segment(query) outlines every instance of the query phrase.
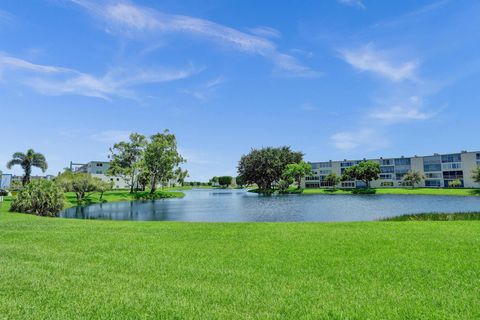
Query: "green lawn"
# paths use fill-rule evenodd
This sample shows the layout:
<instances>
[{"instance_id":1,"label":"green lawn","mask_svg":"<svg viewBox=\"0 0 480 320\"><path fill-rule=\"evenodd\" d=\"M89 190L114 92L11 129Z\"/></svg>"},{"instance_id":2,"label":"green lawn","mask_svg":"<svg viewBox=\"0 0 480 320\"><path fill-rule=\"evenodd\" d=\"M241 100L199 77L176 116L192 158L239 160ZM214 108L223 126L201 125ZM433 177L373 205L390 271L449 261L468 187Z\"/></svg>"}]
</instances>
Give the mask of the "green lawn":
<instances>
[{"instance_id":1,"label":"green lawn","mask_svg":"<svg viewBox=\"0 0 480 320\"><path fill-rule=\"evenodd\" d=\"M128 319L149 318L188 319L480 319L480 221L420 222L316 223L194 223L91 221L36 217L31 215L7 213L8 201L0 210L0 318L33 319Z\"/></svg>"},{"instance_id":2,"label":"green lawn","mask_svg":"<svg viewBox=\"0 0 480 320\"><path fill-rule=\"evenodd\" d=\"M431 188L378 188L376 189L371 189L372 192L376 194L391 194L414 195L431 195L454 196L480 196L480 189L466 189L460 188L456 189L440 188L439 189ZM352 194L353 189L335 189L335 190L324 188L315 188L313 189L303 189L302 195L303 194Z\"/></svg>"}]
</instances>

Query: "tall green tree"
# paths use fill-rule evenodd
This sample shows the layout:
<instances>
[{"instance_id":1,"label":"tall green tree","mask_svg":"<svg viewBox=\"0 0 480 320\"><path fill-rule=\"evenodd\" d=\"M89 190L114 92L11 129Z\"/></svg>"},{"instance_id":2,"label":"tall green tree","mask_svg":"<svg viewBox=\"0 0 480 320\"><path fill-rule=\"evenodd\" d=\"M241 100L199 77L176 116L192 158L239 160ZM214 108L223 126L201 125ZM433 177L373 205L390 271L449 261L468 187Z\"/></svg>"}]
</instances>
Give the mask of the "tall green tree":
<instances>
[{"instance_id":1,"label":"tall green tree","mask_svg":"<svg viewBox=\"0 0 480 320\"><path fill-rule=\"evenodd\" d=\"M418 171L414 170L411 170L402 177L402 179L405 183L407 185L412 186L412 188L415 188L415 185L421 183L422 180L425 179L424 175Z\"/></svg>"},{"instance_id":2,"label":"tall green tree","mask_svg":"<svg viewBox=\"0 0 480 320\"><path fill-rule=\"evenodd\" d=\"M30 182L31 173L32 171L32 167L36 167L41 169L43 173L47 170L48 164L44 155L36 152L32 149L28 149L26 153L18 152L14 153L11 160L7 163L6 167L9 169L16 165L20 165L24 171L24 174L22 180L22 185L24 186Z\"/></svg>"},{"instance_id":3,"label":"tall green tree","mask_svg":"<svg viewBox=\"0 0 480 320\"><path fill-rule=\"evenodd\" d=\"M250 153L241 157L238 166L238 174L244 177L245 184L257 184L261 192L267 192L271 190L273 182L278 182L282 177L284 171L288 164L299 163L303 160L303 154L300 152L295 152L290 149L290 147L285 146L277 148L270 147L259 149L252 149Z\"/></svg>"},{"instance_id":4,"label":"tall green tree","mask_svg":"<svg viewBox=\"0 0 480 320\"><path fill-rule=\"evenodd\" d=\"M245 180L243 176L242 175L238 175L235 179L235 184L236 182L237 187L243 188L245 184Z\"/></svg>"},{"instance_id":5,"label":"tall green tree","mask_svg":"<svg viewBox=\"0 0 480 320\"><path fill-rule=\"evenodd\" d=\"M219 177L215 176L211 178L208 183L209 183L209 185L213 186L219 183Z\"/></svg>"},{"instance_id":6,"label":"tall green tree","mask_svg":"<svg viewBox=\"0 0 480 320\"><path fill-rule=\"evenodd\" d=\"M283 177L288 179L289 178L290 178L297 182L297 189L301 189L301 180L308 175L310 175L312 171L312 169L311 165L303 161L298 162L300 163L292 163L287 165L283 173Z\"/></svg>"},{"instance_id":7,"label":"tall green tree","mask_svg":"<svg viewBox=\"0 0 480 320\"><path fill-rule=\"evenodd\" d=\"M480 166L478 166L472 170L472 178L476 183L480 183Z\"/></svg>"},{"instance_id":8,"label":"tall green tree","mask_svg":"<svg viewBox=\"0 0 480 320\"><path fill-rule=\"evenodd\" d=\"M231 185L233 180L233 177L229 176L222 176L218 177L218 182L220 185L220 186L225 188Z\"/></svg>"},{"instance_id":9,"label":"tall green tree","mask_svg":"<svg viewBox=\"0 0 480 320\"><path fill-rule=\"evenodd\" d=\"M136 179L139 173L140 163L148 140L143 135L136 133L132 133L129 137L129 141L122 141L115 144L110 150L111 154L110 157L111 159L108 171L108 175L119 176L123 178L130 188L130 193L134 193L134 187L136 183Z\"/></svg>"},{"instance_id":10,"label":"tall green tree","mask_svg":"<svg viewBox=\"0 0 480 320\"><path fill-rule=\"evenodd\" d=\"M151 136L150 141L145 149L144 158L145 165L150 173L151 175L151 194L155 193L158 182L165 186L169 180L175 177L174 173L176 169L180 164L186 162L178 152L176 139L174 134L169 133L166 129L163 133L158 133Z\"/></svg>"},{"instance_id":11,"label":"tall green tree","mask_svg":"<svg viewBox=\"0 0 480 320\"><path fill-rule=\"evenodd\" d=\"M188 170L182 170L180 167L176 169L175 173L175 177L178 183L182 186L184 185L185 181L185 180L189 175L189 174Z\"/></svg>"},{"instance_id":12,"label":"tall green tree","mask_svg":"<svg viewBox=\"0 0 480 320\"><path fill-rule=\"evenodd\" d=\"M364 161L352 167L346 168L342 176L342 180L346 181L349 180L359 180L365 182L367 188L370 188L370 182L379 178L380 171L380 167L379 163L372 161Z\"/></svg>"},{"instance_id":13,"label":"tall green tree","mask_svg":"<svg viewBox=\"0 0 480 320\"><path fill-rule=\"evenodd\" d=\"M329 187L334 188L341 182L341 177L336 174L337 173L331 172L333 173L328 174L323 181L325 183L329 186Z\"/></svg>"}]
</instances>

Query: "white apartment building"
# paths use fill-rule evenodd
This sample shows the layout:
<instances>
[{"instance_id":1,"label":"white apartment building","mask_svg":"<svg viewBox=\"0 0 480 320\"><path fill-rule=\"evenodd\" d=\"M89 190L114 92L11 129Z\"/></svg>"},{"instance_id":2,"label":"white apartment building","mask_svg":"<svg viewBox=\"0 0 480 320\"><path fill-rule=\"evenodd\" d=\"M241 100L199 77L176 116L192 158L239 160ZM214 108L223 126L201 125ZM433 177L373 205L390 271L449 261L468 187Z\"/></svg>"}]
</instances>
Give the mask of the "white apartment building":
<instances>
[{"instance_id":1,"label":"white apartment building","mask_svg":"<svg viewBox=\"0 0 480 320\"><path fill-rule=\"evenodd\" d=\"M379 179L371 182L371 187L375 188L388 187L400 187L404 175L410 170L417 171L423 174L425 178L419 186L424 187L441 188L448 187L449 182L455 180L460 180L463 188L478 188L480 185L472 180L472 170L480 165L480 151L472 152L463 151L459 153L447 154L436 154L429 156L421 156L390 158L369 159L320 162L314 162L310 163L314 174L302 180L302 187L307 188L319 188L329 186L323 181L328 174L335 173L341 177L345 169L364 161L370 160L379 163L380 167L380 172ZM363 181L343 181L337 187L345 188L366 187Z\"/></svg>"},{"instance_id":2,"label":"white apartment building","mask_svg":"<svg viewBox=\"0 0 480 320\"><path fill-rule=\"evenodd\" d=\"M100 178L102 180L108 182L113 182L113 189L127 189L130 187L127 183L122 177L110 176L107 175L107 171L110 166L110 162L100 161L91 161L85 164L74 163L72 161L70 164L70 169L75 172L83 172L91 174L94 177Z\"/></svg>"}]
</instances>

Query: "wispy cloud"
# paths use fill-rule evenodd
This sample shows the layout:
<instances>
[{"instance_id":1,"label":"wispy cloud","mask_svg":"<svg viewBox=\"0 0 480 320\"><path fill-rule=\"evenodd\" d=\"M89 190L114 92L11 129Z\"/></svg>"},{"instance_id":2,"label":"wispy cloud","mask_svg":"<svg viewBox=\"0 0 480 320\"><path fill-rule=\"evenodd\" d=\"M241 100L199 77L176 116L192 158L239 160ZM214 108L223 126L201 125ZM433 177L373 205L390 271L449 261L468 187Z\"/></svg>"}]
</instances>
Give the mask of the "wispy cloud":
<instances>
[{"instance_id":1,"label":"wispy cloud","mask_svg":"<svg viewBox=\"0 0 480 320\"><path fill-rule=\"evenodd\" d=\"M344 60L358 70L364 72L364 71L373 73L395 82L406 80L414 80L416 75L415 74L419 65L419 63L415 60L411 60L403 62L397 62L385 51L376 50L372 44L367 45L356 49L348 49L340 50L341 56Z\"/></svg>"},{"instance_id":2,"label":"wispy cloud","mask_svg":"<svg viewBox=\"0 0 480 320\"><path fill-rule=\"evenodd\" d=\"M337 2L343 5L345 5L359 8L364 9L366 8L362 0L337 0Z\"/></svg>"},{"instance_id":3,"label":"wispy cloud","mask_svg":"<svg viewBox=\"0 0 480 320\"><path fill-rule=\"evenodd\" d=\"M277 45L268 38L275 33L274 29L257 29L257 34L249 34L230 27L207 20L188 16L167 14L159 11L125 2L94 3L87 0L71 0L72 2L85 8L90 12L104 21L107 27L107 31L123 37L129 37L136 38L147 35L157 37L169 33L182 33L200 37L235 50L250 54L260 55L270 60L279 68L285 72L298 76L314 76L316 72L303 64L294 57L281 52L277 49ZM259 30L264 35L258 35ZM269 37L264 34L270 32Z\"/></svg>"},{"instance_id":4,"label":"wispy cloud","mask_svg":"<svg viewBox=\"0 0 480 320\"><path fill-rule=\"evenodd\" d=\"M0 10L0 24L10 23L14 18L14 16L8 12L3 10Z\"/></svg>"},{"instance_id":5,"label":"wispy cloud","mask_svg":"<svg viewBox=\"0 0 480 320\"><path fill-rule=\"evenodd\" d=\"M107 100L115 96L134 98L135 95L132 89L137 86L149 83L159 83L173 81L187 78L200 71L192 66L183 69L153 68L147 70L140 68L112 68L106 74L99 76L83 73L73 69L50 65L37 64L21 59L3 54L0 54L0 75L10 71L11 76L8 81L17 81L32 88L39 93L47 95L61 95L70 94L101 98Z\"/></svg>"},{"instance_id":6,"label":"wispy cloud","mask_svg":"<svg viewBox=\"0 0 480 320\"><path fill-rule=\"evenodd\" d=\"M223 83L224 83L225 79L221 76L218 77L210 80L192 89L185 89L181 90L181 92L192 96L196 98L196 99L203 100L203 101L207 100L214 94L215 88Z\"/></svg>"},{"instance_id":7,"label":"wispy cloud","mask_svg":"<svg viewBox=\"0 0 480 320\"><path fill-rule=\"evenodd\" d=\"M122 141L126 141L128 140L131 133L130 131L120 130L106 130L90 135L90 139L94 141L105 143L116 143Z\"/></svg>"},{"instance_id":8,"label":"wispy cloud","mask_svg":"<svg viewBox=\"0 0 480 320\"><path fill-rule=\"evenodd\" d=\"M369 129L364 129L348 131L340 132L335 134L330 137L330 139L334 147L342 151L351 151L357 149L362 148L363 151L372 151L380 149L387 147L390 143L387 137L381 134L376 130L371 128L367 128Z\"/></svg>"},{"instance_id":9,"label":"wispy cloud","mask_svg":"<svg viewBox=\"0 0 480 320\"><path fill-rule=\"evenodd\" d=\"M254 28L250 28L246 29L251 33L262 37L272 38L276 39L281 37L281 33L277 30L273 28L265 26L259 26Z\"/></svg>"},{"instance_id":10,"label":"wispy cloud","mask_svg":"<svg viewBox=\"0 0 480 320\"><path fill-rule=\"evenodd\" d=\"M425 112L423 109L423 101L420 97L412 96L402 103L398 103L391 106L375 110L368 115L372 118L381 120L391 124L400 122L426 120L430 119L436 115L436 112Z\"/></svg>"}]
</instances>

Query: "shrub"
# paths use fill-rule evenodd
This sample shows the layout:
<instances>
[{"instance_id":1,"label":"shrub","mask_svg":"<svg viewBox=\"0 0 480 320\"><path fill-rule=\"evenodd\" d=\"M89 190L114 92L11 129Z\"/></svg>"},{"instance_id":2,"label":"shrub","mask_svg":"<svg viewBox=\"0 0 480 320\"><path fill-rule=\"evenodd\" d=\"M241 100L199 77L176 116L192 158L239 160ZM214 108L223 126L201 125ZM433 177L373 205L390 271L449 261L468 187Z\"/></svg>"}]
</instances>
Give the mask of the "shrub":
<instances>
[{"instance_id":1,"label":"shrub","mask_svg":"<svg viewBox=\"0 0 480 320\"><path fill-rule=\"evenodd\" d=\"M59 212L63 209L64 203L64 195L62 190L54 181L44 180L34 180L18 193L17 197L13 200L10 211L34 214L41 216L49 216L53 217L58 215Z\"/></svg>"},{"instance_id":2,"label":"shrub","mask_svg":"<svg viewBox=\"0 0 480 320\"><path fill-rule=\"evenodd\" d=\"M291 184L291 182L286 180L281 179L277 184L277 187L280 193L286 193Z\"/></svg>"}]
</instances>

